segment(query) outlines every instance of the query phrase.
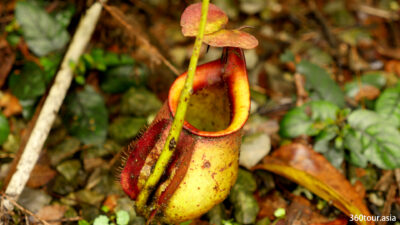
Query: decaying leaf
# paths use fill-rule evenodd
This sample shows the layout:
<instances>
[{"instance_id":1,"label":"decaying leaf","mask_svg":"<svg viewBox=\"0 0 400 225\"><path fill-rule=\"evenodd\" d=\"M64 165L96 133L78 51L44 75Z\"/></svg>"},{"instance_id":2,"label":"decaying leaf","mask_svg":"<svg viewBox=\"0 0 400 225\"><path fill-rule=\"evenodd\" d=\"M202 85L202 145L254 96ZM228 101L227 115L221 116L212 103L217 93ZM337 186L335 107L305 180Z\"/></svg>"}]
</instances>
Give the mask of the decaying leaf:
<instances>
[{"instance_id":1,"label":"decaying leaf","mask_svg":"<svg viewBox=\"0 0 400 225\"><path fill-rule=\"evenodd\" d=\"M62 224L60 220L62 219L64 215L67 210L67 207L63 205L55 204L53 205L48 205L41 208L37 214L37 216L44 220L49 221L58 221L56 222L51 222L50 224L54 225L58 225Z\"/></svg>"},{"instance_id":2,"label":"decaying leaf","mask_svg":"<svg viewBox=\"0 0 400 225\"><path fill-rule=\"evenodd\" d=\"M2 62L0 65L0 87L2 87L6 80L8 75L12 68L13 64L15 60L15 54L12 49L8 43L5 39L1 38L0 41L0 59Z\"/></svg>"},{"instance_id":3,"label":"decaying leaf","mask_svg":"<svg viewBox=\"0 0 400 225\"><path fill-rule=\"evenodd\" d=\"M377 88L373 86L369 85L364 85L359 91L355 97L355 99L357 102L363 99L364 98L369 99L367 100L372 100L378 97L380 93L380 90Z\"/></svg>"},{"instance_id":4,"label":"decaying leaf","mask_svg":"<svg viewBox=\"0 0 400 225\"><path fill-rule=\"evenodd\" d=\"M314 193L332 204L348 216L355 215L353 216L360 215L371 216L361 197L341 173L334 167L321 155L315 152L310 148L302 144L294 143L295 144L286 145L277 150L263 160L263 164L257 166L252 169L264 169L283 176L305 187ZM374 221L357 221L358 224L374 224Z\"/></svg>"},{"instance_id":5,"label":"decaying leaf","mask_svg":"<svg viewBox=\"0 0 400 225\"><path fill-rule=\"evenodd\" d=\"M46 184L50 181L55 177L57 173L53 169L52 170L48 164L36 164L31 174L30 178L27 183L27 186L33 188L37 188Z\"/></svg>"},{"instance_id":6,"label":"decaying leaf","mask_svg":"<svg viewBox=\"0 0 400 225\"><path fill-rule=\"evenodd\" d=\"M22 107L18 100L15 96L8 92L7 92L0 96L0 108L4 108L3 110L3 114L7 117L20 114L22 111Z\"/></svg>"},{"instance_id":7,"label":"decaying leaf","mask_svg":"<svg viewBox=\"0 0 400 225\"><path fill-rule=\"evenodd\" d=\"M217 47L227 47L225 46L238 47L244 49L250 49L255 48L258 44L258 40L252 35L247 33L240 30L232 30L222 29L218 31L211 34L204 35L204 42L212 46Z\"/></svg>"},{"instance_id":8,"label":"decaying leaf","mask_svg":"<svg viewBox=\"0 0 400 225\"><path fill-rule=\"evenodd\" d=\"M196 3L188 6L182 14L180 23L182 27L182 32L184 36L196 36L198 32L198 28L200 23L202 3ZM209 4L209 8L207 18L204 34L209 34L217 31L221 29L228 22L228 18L226 14L214 4Z\"/></svg>"}]
</instances>

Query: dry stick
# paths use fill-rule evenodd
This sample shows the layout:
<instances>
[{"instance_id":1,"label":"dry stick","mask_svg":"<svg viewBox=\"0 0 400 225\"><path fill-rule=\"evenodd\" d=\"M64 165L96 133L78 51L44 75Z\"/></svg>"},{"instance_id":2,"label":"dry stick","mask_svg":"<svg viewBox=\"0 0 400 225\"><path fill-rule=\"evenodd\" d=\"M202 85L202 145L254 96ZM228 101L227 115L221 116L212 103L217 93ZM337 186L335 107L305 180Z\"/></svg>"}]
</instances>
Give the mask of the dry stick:
<instances>
[{"instance_id":1,"label":"dry stick","mask_svg":"<svg viewBox=\"0 0 400 225\"><path fill-rule=\"evenodd\" d=\"M23 213L28 214L31 216L32 216L43 224L46 225L50 225L50 224L36 215L32 212L25 208L19 204L12 198L4 193L0 193L3 198L3 199L7 199L7 201L8 201L13 205L23 212Z\"/></svg>"},{"instance_id":2,"label":"dry stick","mask_svg":"<svg viewBox=\"0 0 400 225\"><path fill-rule=\"evenodd\" d=\"M390 20L398 20L400 19L400 15L399 17L398 13L389 11L382 9L372 7L368 5L360 4L362 5L357 5L355 8L358 10L367 14L379 17Z\"/></svg>"},{"instance_id":3,"label":"dry stick","mask_svg":"<svg viewBox=\"0 0 400 225\"><path fill-rule=\"evenodd\" d=\"M163 62L176 76L180 75L179 71L158 51L157 48L150 44L150 42L140 34L137 30L138 29L134 29L132 25L127 22L125 17L123 13L117 8L103 4L104 7L106 11L110 13L116 20L128 30L130 34L137 38L137 40L147 48L150 54L149 55L157 58Z\"/></svg>"},{"instance_id":4,"label":"dry stick","mask_svg":"<svg viewBox=\"0 0 400 225\"><path fill-rule=\"evenodd\" d=\"M81 20L71 42L63 60L60 69L57 74L54 83L51 88L29 138L19 161L15 172L11 178L6 189L6 194L17 200L22 191L23 190L33 168L36 163L44 143L48 135L52 125L65 97L69 87L73 78L73 71L70 66L70 62L76 62L84 51L91 37L101 12L102 7L101 3L97 2L87 10L86 14ZM6 208L12 209L12 205L4 201Z\"/></svg>"},{"instance_id":5,"label":"dry stick","mask_svg":"<svg viewBox=\"0 0 400 225\"><path fill-rule=\"evenodd\" d=\"M307 102L308 100L308 95L304 87L305 83L305 77L298 73L295 73L294 77L296 89L297 95L296 106L300 106Z\"/></svg>"},{"instance_id":6,"label":"dry stick","mask_svg":"<svg viewBox=\"0 0 400 225\"><path fill-rule=\"evenodd\" d=\"M390 186L388 193L387 191L386 200L384 206L382 210L381 216L383 217L387 217L390 216L391 208L392 205L395 199L396 191L396 186L393 182ZM385 220L381 220L376 224L381 225L386 225L387 223L387 221Z\"/></svg>"}]
</instances>

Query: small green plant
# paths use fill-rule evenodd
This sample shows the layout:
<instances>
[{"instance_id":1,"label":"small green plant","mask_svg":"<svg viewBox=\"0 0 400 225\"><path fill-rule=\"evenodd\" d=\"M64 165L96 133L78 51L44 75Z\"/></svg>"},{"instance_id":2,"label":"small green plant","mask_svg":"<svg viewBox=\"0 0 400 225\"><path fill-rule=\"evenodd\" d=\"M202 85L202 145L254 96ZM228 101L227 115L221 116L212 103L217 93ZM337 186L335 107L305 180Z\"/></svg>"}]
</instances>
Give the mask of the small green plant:
<instances>
[{"instance_id":1,"label":"small green plant","mask_svg":"<svg viewBox=\"0 0 400 225\"><path fill-rule=\"evenodd\" d=\"M120 210L115 213L116 214L111 214L110 216L102 215L97 216L94 220L92 224L95 225L126 225L129 223L130 219L129 213L128 212L123 210ZM78 225L90 225L90 223L88 221L84 220L80 220L78 223ZM103 207L102 206L102 211L109 211L108 207L107 209Z\"/></svg>"},{"instance_id":2,"label":"small green plant","mask_svg":"<svg viewBox=\"0 0 400 225\"><path fill-rule=\"evenodd\" d=\"M388 88L380 95L376 101L364 100L369 109L358 108L354 109L346 106L343 92L324 69L312 63L306 61L302 61L296 65L297 71L306 77L306 87L312 100L301 106L296 107L287 112L280 123L280 135L285 138L296 138L302 135L313 137L314 149L324 155L335 167L339 167L344 159L359 167L366 167L369 162L383 169L392 169L400 167L400 134L399 130L400 124L400 82L396 87ZM347 97L351 98L364 86L368 85L379 89L385 85L385 79L380 73L369 73L362 76L358 85L355 81L347 84L345 88ZM281 61L289 61L289 52L281 56Z\"/></svg>"}]
</instances>

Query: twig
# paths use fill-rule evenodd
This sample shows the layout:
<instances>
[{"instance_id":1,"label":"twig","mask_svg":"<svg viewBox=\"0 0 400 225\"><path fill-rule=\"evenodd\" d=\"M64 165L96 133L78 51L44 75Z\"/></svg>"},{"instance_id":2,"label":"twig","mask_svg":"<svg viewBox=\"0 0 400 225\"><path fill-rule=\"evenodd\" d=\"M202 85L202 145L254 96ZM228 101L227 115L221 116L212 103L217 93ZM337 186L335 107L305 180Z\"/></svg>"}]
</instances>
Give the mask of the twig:
<instances>
[{"instance_id":1,"label":"twig","mask_svg":"<svg viewBox=\"0 0 400 225\"><path fill-rule=\"evenodd\" d=\"M50 224L36 215L32 212L25 208L19 204L11 197L6 194L1 192L2 193L0 193L3 198L3 199L7 199L8 203L9 202L23 212L23 213L28 214L33 217L39 221L43 224L46 225L50 225Z\"/></svg>"},{"instance_id":2,"label":"twig","mask_svg":"<svg viewBox=\"0 0 400 225\"><path fill-rule=\"evenodd\" d=\"M69 65L71 61L76 62L82 54L89 41L99 17L102 9L101 3L96 2L87 10L86 14L81 20L76 31L63 60L60 69L57 74L54 82L45 101L29 138L16 168L15 172L12 176L6 188L6 194L17 200L22 191L23 190L33 168L36 163L44 143L48 135L57 113L58 112L65 97L73 77L73 72ZM6 204L7 209L12 209L12 205Z\"/></svg>"},{"instance_id":3,"label":"twig","mask_svg":"<svg viewBox=\"0 0 400 225\"><path fill-rule=\"evenodd\" d=\"M205 26L207 19L209 0L203 0L202 3L201 18L199 26L199 30L194 44L193 53L191 57L186 78L185 83L180 95L179 102L177 107L175 116L167 138L161 153L152 172L147 180L138 197L136 203L139 208L144 207L150 194L152 189L156 186L165 170L176 148L183 125L188 104L192 90L193 82L196 68L199 56L203 38L204 34Z\"/></svg>"},{"instance_id":4,"label":"twig","mask_svg":"<svg viewBox=\"0 0 400 225\"><path fill-rule=\"evenodd\" d=\"M336 48L337 44L337 42L335 38L332 34L331 30L328 25L328 24L318 9L316 4L315 1L307 1L307 2L315 17L315 20L321 27L323 35L325 36L329 44L332 48Z\"/></svg>"},{"instance_id":5,"label":"twig","mask_svg":"<svg viewBox=\"0 0 400 225\"><path fill-rule=\"evenodd\" d=\"M395 178L397 185L397 187L400 193L400 168L396 168L398 169L394 169Z\"/></svg>"},{"instance_id":6,"label":"twig","mask_svg":"<svg viewBox=\"0 0 400 225\"><path fill-rule=\"evenodd\" d=\"M397 189L395 184L393 182L390 187L388 193L387 191L386 200L384 206L382 210L381 216L384 217L385 217L389 216L391 211L391 207L395 199L394 200L396 193L396 189ZM376 224L381 225L386 225L387 223L387 221L385 220L381 220Z\"/></svg>"},{"instance_id":7,"label":"twig","mask_svg":"<svg viewBox=\"0 0 400 225\"><path fill-rule=\"evenodd\" d=\"M390 20L394 21L395 20L399 20L400 18L399 14L389 11L377 8L372 7L368 5L364 5L362 4L357 6L356 5L356 9L360 11L370 15L379 17Z\"/></svg>"},{"instance_id":8,"label":"twig","mask_svg":"<svg viewBox=\"0 0 400 225\"><path fill-rule=\"evenodd\" d=\"M299 73L295 73L294 77L296 89L297 95L296 106L300 106L307 102L308 98L308 94L305 89L304 87L305 81L304 77L300 74Z\"/></svg>"},{"instance_id":9,"label":"twig","mask_svg":"<svg viewBox=\"0 0 400 225\"><path fill-rule=\"evenodd\" d=\"M157 48L150 44L150 42L145 38L135 29L134 29L132 25L128 23L125 17L125 16L118 8L104 4L103 5L105 10L111 14L116 20L128 30L130 34L137 38L138 41L147 49L150 56L155 57L162 61L176 76L180 75L179 71L157 50Z\"/></svg>"}]
</instances>

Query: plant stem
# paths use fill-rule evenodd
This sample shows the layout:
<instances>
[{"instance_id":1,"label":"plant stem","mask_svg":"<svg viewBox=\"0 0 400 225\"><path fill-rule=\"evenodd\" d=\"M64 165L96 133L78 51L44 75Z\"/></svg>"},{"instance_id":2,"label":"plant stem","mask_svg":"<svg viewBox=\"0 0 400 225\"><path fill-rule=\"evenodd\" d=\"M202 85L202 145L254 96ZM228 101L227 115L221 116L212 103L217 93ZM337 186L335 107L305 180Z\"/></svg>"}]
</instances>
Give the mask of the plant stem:
<instances>
[{"instance_id":1,"label":"plant stem","mask_svg":"<svg viewBox=\"0 0 400 225\"><path fill-rule=\"evenodd\" d=\"M156 163L155 167L147 180L138 197L136 203L139 208L145 207L148 198L151 192L158 183L162 175L166 169L171 158L176 148L183 125L187 109L188 104L192 90L193 82L197 64L203 39L205 27L208 11L209 0L203 0L202 3L201 17L198 34L197 34L193 49L193 53L191 57L186 78L185 83L180 95L179 102L177 107L175 116L167 138L159 158Z\"/></svg>"}]
</instances>

